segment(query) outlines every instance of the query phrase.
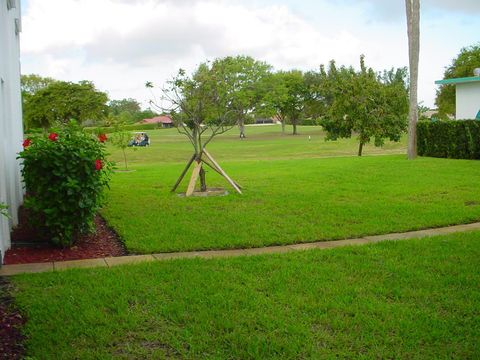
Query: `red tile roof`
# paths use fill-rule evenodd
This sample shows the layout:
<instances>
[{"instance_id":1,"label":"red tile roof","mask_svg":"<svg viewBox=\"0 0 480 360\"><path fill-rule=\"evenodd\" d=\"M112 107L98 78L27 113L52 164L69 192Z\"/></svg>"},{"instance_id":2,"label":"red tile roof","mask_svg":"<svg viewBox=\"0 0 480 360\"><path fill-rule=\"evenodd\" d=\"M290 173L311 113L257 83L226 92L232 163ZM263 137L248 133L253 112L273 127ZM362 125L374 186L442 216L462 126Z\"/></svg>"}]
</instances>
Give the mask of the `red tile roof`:
<instances>
[{"instance_id":1,"label":"red tile roof","mask_svg":"<svg viewBox=\"0 0 480 360\"><path fill-rule=\"evenodd\" d=\"M161 123L166 124L171 124L173 123L172 119L168 116L163 116L163 115L161 116L157 116L149 119L145 119L140 122L143 124Z\"/></svg>"}]
</instances>

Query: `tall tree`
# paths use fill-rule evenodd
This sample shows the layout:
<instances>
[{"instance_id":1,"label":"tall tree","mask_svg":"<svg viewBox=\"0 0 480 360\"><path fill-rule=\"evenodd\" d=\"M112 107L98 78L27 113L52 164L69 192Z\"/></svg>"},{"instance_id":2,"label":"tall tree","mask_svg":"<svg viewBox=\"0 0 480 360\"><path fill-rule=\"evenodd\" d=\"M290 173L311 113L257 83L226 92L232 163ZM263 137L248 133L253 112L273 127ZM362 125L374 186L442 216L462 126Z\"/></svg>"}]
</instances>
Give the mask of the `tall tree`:
<instances>
[{"instance_id":1,"label":"tall tree","mask_svg":"<svg viewBox=\"0 0 480 360\"><path fill-rule=\"evenodd\" d=\"M302 72L298 70L292 70L290 71L279 71L273 74L268 77L268 86L264 98L264 102L270 106L274 111L277 117L282 122L282 132L285 133L285 125L287 121L293 126L293 135L297 135L297 126L304 112L306 101L309 95L308 89Z\"/></svg>"},{"instance_id":2,"label":"tall tree","mask_svg":"<svg viewBox=\"0 0 480 360\"><path fill-rule=\"evenodd\" d=\"M43 77L39 75L35 74L29 74L27 75L21 75L21 88L22 96L29 96L33 95L38 91L46 87L57 80L49 77Z\"/></svg>"},{"instance_id":3,"label":"tall tree","mask_svg":"<svg viewBox=\"0 0 480 360\"><path fill-rule=\"evenodd\" d=\"M459 54L445 70L444 75L444 79L467 77L473 76L473 69L480 67L480 43L472 46L462 48ZM450 114L455 115L455 85L449 84L445 85L441 85L437 92L435 102L438 108L439 114L444 115Z\"/></svg>"},{"instance_id":4,"label":"tall tree","mask_svg":"<svg viewBox=\"0 0 480 360\"><path fill-rule=\"evenodd\" d=\"M420 0L405 0L406 4L407 31L408 35L409 59L409 67L410 79L409 83L410 89L409 100L409 116L408 139L408 158L413 159L417 156L416 131L416 126L418 119L418 101L417 96L418 74L419 53L420 37L419 23L420 21Z\"/></svg>"},{"instance_id":5,"label":"tall tree","mask_svg":"<svg viewBox=\"0 0 480 360\"><path fill-rule=\"evenodd\" d=\"M238 56L234 57L227 57L214 60L211 66L212 70L223 84L224 95L230 109L235 111L237 115L237 123L240 133L240 138L245 138L245 122L249 115L256 112L261 105L263 94L262 79L267 76L271 69L271 66L264 62L258 61L248 56Z\"/></svg>"},{"instance_id":6,"label":"tall tree","mask_svg":"<svg viewBox=\"0 0 480 360\"><path fill-rule=\"evenodd\" d=\"M138 101L134 99L130 98L124 98L126 99L117 100L113 100L109 101L108 105L110 113L114 115L118 115L122 113L123 112L127 112L132 114L132 115L136 113L141 111L140 105Z\"/></svg>"},{"instance_id":7,"label":"tall tree","mask_svg":"<svg viewBox=\"0 0 480 360\"><path fill-rule=\"evenodd\" d=\"M29 98L28 105L24 110L24 117L28 128L40 127L47 128L57 122L62 123L66 123L73 119L81 123L87 120L91 120L96 121L104 118L108 111L107 104L108 98L107 94L97 90L92 82L84 81L77 83L56 81L39 90Z\"/></svg>"},{"instance_id":8,"label":"tall tree","mask_svg":"<svg viewBox=\"0 0 480 360\"><path fill-rule=\"evenodd\" d=\"M405 130L408 110L408 97L405 83L406 69L391 70L380 75L376 74L372 69L366 67L362 55L361 60L361 69L358 73L352 68L342 67L338 70L332 61L325 82L325 90L332 100L327 114L321 123L327 133L327 140L335 140L339 138L349 138L355 133L358 137L359 143L358 156L362 155L364 145L368 143L373 139L375 146L381 146L386 138L399 142L401 135Z\"/></svg>"}]
</instances>

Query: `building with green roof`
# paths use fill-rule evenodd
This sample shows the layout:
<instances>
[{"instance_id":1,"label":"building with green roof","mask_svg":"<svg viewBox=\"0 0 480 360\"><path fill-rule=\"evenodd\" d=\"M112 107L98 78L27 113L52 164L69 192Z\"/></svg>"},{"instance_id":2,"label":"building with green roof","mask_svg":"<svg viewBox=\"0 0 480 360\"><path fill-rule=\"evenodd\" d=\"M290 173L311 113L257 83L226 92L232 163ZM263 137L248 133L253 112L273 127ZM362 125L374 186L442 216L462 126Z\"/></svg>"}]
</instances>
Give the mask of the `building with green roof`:
<instances>
[{"instance_id":1,"label":"building with green roof","mask_svg":"<svg viewBox=\"0 0 480 360\"><path fill-rule=\"evenodd\" d=\"M480 75L477 70L475 73L476 76L459 78L447 79L435 81L435 84L440 85L446 85L451 84L456 86L456 119L476 119L480 120Z\"/></svg>"}]
</instances>

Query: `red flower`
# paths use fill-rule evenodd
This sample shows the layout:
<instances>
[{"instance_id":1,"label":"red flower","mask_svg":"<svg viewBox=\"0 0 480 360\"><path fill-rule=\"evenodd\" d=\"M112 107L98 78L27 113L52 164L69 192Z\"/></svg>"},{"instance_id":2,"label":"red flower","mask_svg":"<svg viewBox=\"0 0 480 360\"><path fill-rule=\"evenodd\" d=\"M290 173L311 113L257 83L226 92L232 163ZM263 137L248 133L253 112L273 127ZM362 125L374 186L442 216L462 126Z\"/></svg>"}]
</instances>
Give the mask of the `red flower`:
<instances>
[{"instance_id":1,"label":"red flower","mask_svg":"<svg viewBox=\"0 0 480 360\"><path fill-rule=\"evenodd\" d=\"M24 140L23 143L23 147L26 148L30 146L31 144L31 139L28 138Z\"/></svg>"},{"instance_id":2,"label":"red flower","mask_svg":"<svg viewBox=\"0 0 480 360\"><path fill-rule=\"evenodd\" d=\"M58 138L58 134L56 133L50 133L48 137L51 141L56 141Z\"/></svg>"},{"instance_id":3,"label":"red flower","mask_svg":"<svg viewBox=\"0 0 480 360\"><path fill-rule=\"evenodd\" d=\"M97 159L95 162L95 168L98 172L99 171L103 168L103 164L101 160Z\"/></svg>"},{"instance_id":4,"label":"red flower","mask_svg":"<svg viewBox=\"0 0 480 360\"><path fill-rule=\"evenodd\" d=\"M98 137L99 141L102 143L106 142L107 140L107 135L105 134L99 134Z\"/></svg>"}]
</instances>

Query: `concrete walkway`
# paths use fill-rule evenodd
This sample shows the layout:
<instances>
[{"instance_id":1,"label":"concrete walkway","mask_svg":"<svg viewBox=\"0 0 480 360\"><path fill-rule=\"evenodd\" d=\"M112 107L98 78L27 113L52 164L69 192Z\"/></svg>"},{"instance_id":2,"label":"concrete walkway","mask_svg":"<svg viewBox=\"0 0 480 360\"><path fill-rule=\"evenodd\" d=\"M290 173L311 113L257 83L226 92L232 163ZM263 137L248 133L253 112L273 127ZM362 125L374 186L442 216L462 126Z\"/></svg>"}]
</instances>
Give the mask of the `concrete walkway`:
<instances>
[{"instance_id":1,"label":"concrete walkway","mask_svg":"<svg viewBox=\"0 0 480 360\"><path fill-rule=\"evenodd\" d=\"M272 246L260 248L239 249L229 250L217 250L182 252L153 254L149 255L138 255L92 259L26 264L5 265L0 268L0 276L7 276L25 273L34 273L63 270L73 268L110 267L120 265L146 262L151 261L161 261L196 257L205 259L225 257L246 256L265 254L276 254L299 250L320 249L327 249L353 245L360 245L384 241L403 240L442 235L461 232L480 230L480 222L474 223L400 233L395 233L343 240L327 241L278 246Z\"/></svg>"}]
</instances>

